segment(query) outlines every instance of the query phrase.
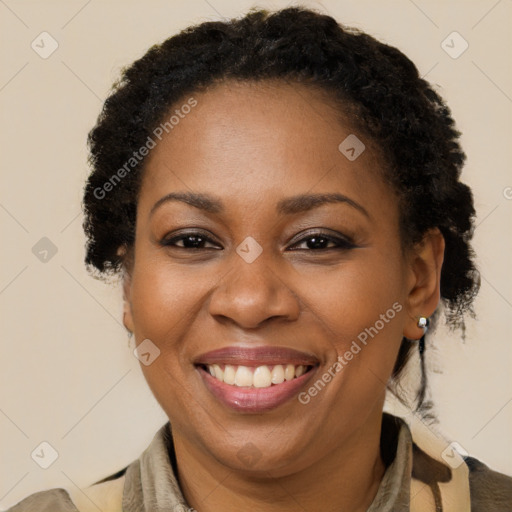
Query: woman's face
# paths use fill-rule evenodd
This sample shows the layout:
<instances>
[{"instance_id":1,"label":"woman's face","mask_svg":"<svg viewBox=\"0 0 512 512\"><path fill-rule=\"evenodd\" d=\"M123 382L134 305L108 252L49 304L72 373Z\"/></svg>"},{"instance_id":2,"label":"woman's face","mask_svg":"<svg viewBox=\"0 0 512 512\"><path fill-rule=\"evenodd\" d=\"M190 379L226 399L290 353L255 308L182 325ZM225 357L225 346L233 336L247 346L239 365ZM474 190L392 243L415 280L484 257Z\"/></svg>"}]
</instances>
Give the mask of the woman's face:
<instances>
[{"instance_id":1,"label":"woman's face","mask_svg":"<svg viewBox=\"0 0 512 512\"><path fill-rule=\"evenodd\" d=\"M421 309L422 266L400 246L397 198L380 177L380 160L369 142L342 123L321 94L303 87L283 84L230 84L191 97L198 103L191 109L180 109L179 121L166 131L148 157L138 205L133 268L125 283L127 313L124 321L142 345L142 369L150 387L171 421L176 441L237 471L268 471L283 475L311 465L328 454L357 443L369 430L379 428L385 390L403 337L420 338L414 315L433 313Z\"/></svg>"}]
</instances>

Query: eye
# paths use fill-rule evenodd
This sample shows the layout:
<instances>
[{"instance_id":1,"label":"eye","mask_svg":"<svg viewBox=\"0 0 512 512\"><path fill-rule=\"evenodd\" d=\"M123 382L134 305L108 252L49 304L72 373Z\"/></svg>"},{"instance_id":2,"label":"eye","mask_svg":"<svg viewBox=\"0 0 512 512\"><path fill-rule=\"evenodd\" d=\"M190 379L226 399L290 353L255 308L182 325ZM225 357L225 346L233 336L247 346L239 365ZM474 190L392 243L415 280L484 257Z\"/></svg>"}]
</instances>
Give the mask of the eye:
<instances>
[{"instance_id":1,"label":"eye","mask_svg":"<svg viewBox=\"0 0 512 512\"><path fill-rule=\"evenodd\" d=\"M192 250L197 249L210 249L211 247L207 247L206 244L209 244L216 249L220 248L217 244L202 232L198 231L191 231L170 237L166 237L159 243L163 246L168 247L174 247L182 249L188 249Z\"/></svg>"},{"instance_id":2,"label":"eye","mask_svg":"<svg viewBox=\"0 0 512 512\"><path fill-rule=\"evenodd\" d=\"M310 250L319 251L332 249L343 250L348 250L358 247L347 237L341 236L337 236L323 232L319 231L315 232L311 232L293 245L290 250ZM306 247L301 249L295 249L292 247L297 247L306 244Z\"/></svg>"}]
</instances>

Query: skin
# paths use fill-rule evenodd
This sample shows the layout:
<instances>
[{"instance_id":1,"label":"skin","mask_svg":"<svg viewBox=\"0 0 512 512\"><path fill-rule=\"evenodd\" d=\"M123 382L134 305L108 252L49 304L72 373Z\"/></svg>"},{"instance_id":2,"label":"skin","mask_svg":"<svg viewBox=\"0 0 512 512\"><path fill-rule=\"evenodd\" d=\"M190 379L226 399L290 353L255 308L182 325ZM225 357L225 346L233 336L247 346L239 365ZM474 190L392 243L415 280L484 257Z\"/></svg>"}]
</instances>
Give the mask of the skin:
<instances>
[{"instance_id":1,"label":"skin","mask_svg":"<svg viewBox=\"0 0 512 512\"><path fill-rule=\"evenodd\" d=\"M367 149L353 162L338 151L339 144L354 131L340 116L326 95L313 89L276 82L257 83L225 83L193 95L199 104L166 135L148 157L139 195L134 256L124 277L125 326L134 333L138 344L148 337L162 352L150 366L141 366L149 386L171 421L181 484L187 503L201 512L249 509L258 511L325 510L365 511L373 500L385 470L379 451L382 411L386 388L403 336L417 340L423 332L416 325L419 315L430 316L438 305L444 241L438 230L429 231L421 244L405 249L399 233L397 197L381 177L382 159L370 141L363 139ZM314 354L320 362L310 383L314 383L346 352L359 333L376 322L397 301L403 309L305 406L295 398L263 414L243 414L225 407L205 387L193 362L200 354L227 346L282 346ZM276 203L292 195L334 193L344 194L367 212L346 203L329 203L295 214L276 213ZM224 211L212 214L180 201L167 201L150 213L156 202L170 192L206 193L217 197L224 204ZM213 241L185 250L183 238L174 247L161 245L162 238L199 228ZM326 243L327 249L312 249L310 228L320 228L328 234L353 239L355 248ZM250 235L264 250L254 262L248 263L235 252L238 245ZM249 466L236 454L250 441L260 458Z\"/></svg>"}]
</instances>

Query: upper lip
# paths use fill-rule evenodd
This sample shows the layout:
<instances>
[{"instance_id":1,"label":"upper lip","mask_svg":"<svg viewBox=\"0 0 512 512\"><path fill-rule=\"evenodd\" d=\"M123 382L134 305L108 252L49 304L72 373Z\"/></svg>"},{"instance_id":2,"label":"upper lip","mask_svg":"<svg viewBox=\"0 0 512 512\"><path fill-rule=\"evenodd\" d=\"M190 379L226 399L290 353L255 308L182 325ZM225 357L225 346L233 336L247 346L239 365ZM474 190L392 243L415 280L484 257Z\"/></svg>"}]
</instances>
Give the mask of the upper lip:
<instances>
[{"instance_id":1,"label":"upper lip","mask_svg":"<svg viewBox=\"0 0 512 512\"><path fill-rule=\"evenodd\" d=\"M194 364L199 365L226 364L248 366L273 365L276 364L289 364L311 366L317 365L320 361L314 355L289 348L272 346L250 347L230 346L207 352L195 358Z\"/></svg>"}]
</instances>

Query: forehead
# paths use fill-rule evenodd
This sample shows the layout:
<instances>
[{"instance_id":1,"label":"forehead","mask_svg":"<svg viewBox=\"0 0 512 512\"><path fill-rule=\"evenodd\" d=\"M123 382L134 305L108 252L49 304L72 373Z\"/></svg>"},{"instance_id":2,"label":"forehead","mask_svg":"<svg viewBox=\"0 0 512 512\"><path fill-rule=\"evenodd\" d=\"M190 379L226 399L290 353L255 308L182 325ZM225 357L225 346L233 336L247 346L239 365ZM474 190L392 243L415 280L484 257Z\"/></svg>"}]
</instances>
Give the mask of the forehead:
<instances>
[{"instance_id":1,"label":"forehead","mask_svg":"<svg viewBox=\"0 0 512 512\"><path fill-rule=\"evenodd\" d=\"M168 124L156 146L150 153L146 162L139 207L146 210L163 195L176 190L207 192L224 197L228 202L244 204L248 201L255 203L284 196L309 192L322 193L337 191L352 196L355 201L364 201L371 191L377 199L384 194L393 195L382 179L381 165L378 153L373 144L355 131L343 116L334 100L325 92L302 85L282 82L228 82L217 85L204 92L192 93L173 106L167 118L174 117L172 125ZM181 108L189 104L194 104L193 108Z\"/></svg>"}]
</instances>

